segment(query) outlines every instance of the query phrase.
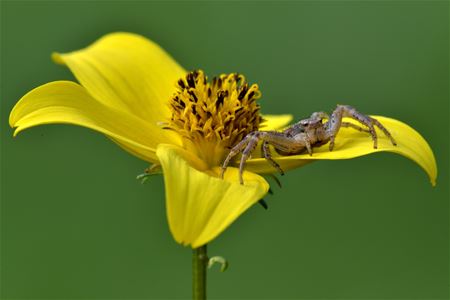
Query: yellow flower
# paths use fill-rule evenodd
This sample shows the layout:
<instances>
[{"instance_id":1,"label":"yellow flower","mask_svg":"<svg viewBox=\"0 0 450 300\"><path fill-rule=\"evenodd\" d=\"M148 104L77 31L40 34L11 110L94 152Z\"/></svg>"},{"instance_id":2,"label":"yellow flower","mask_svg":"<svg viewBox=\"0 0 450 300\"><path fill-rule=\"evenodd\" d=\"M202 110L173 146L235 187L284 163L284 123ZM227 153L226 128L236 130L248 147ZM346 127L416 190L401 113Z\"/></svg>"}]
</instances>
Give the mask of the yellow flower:
<instances>
[{"instance_id":1,"label":"yellow flower","mask_svg":"<svg viewBox=\"0 0 450 300\"><path fill-rule=\"evenodd\" d=\"M268 193L269 185L259 174L274 173L275 169L256 153L253 158L247 161L243 185L239 184L238 170L232 167L226 172L224 180L219 178L221 163L227 154L229 148L251 131L260 128L264 130L283 128L291 119L290 115L259 117L259 106L255 101L261 96L257 84L249 85L243 76L235 74L222 75L209 82L202 71L188 73L180 66L158 45L139 35L127 33L115 33L104 36L88 48L64 54L56 53L52 56L55 62L65 65L71 70L79 82L61 81L51 82L36 88L25 95L12 110L9 122L15 129L14 135L27 128L42 124L63 123L78 125L93 129L106 135L126 151L148 162L162 166L165 183L167 216L170 229L176 242L196 248L207 243L216 237L247 209ZM381 151L390 151L407 157L419 164L428 174L434 186L437 172L433 153L424 139L408 125L393 119L376 116L378 120L388 128L397 141L399 146L393 146L389 140L380 134L378 150L373 148L371 139L365 134L343 127L336 140L335 149L332 153L324 146L314 149L314 156L302 155L274 157L284 170L299 167L314 160L325 159L347 159Z\"/></svg>"}]
</instances>

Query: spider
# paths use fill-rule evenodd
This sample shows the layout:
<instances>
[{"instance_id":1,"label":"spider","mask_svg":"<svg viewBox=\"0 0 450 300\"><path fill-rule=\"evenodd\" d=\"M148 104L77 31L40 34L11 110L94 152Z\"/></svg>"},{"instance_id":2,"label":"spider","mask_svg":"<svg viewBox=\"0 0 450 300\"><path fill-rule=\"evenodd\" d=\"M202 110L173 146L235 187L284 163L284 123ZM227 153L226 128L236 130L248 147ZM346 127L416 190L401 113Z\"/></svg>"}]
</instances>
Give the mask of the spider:
<instances>
[{"instance_id":1,"label":"spider","mask_svg":"<svg viewBox=\"0 0 450 300\"><path fill-rule=\"evenodd\" d=\"M246 160L248 159L260 140L262 140L261 151L265 159L283 176L284 172L280 166L272 157L269 147L269 144L273 146L277 153L281 155L293 155L302 153L306 150L311 156L313 152L313 147L317 147L325 144L329 142L329 150L333 151L335 138L341 127L347 127L370 133L373 141L373 147L377 149L377 135L374 127L377 126L390 140L395 147L396 142L387 129L377 120L359 112L354 108L348 105L337 105L336 109L332 112L331 117L326 112L314 112L309 118L301 120L280 132L274 131L255 131L248 134L238 143L232 148L223 163L221 170L221 176L222 178L231 159L242 152L239 167L239 175L240 183L243 184L243 171ZM356 120L368 128L367 129L349 122L342 121L342 117L348 117Z\"/></svg>"}]
</instances>

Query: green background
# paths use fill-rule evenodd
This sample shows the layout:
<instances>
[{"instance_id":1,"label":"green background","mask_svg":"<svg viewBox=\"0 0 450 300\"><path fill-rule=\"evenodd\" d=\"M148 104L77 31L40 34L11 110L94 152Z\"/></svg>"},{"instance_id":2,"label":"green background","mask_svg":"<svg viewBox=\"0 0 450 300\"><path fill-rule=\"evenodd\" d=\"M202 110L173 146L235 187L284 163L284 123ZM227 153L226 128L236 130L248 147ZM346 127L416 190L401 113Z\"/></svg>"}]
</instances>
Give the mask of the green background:
<instances>
[{"instance_id":1,"label":"green background","mask_svg":"<svg viewBox=\"0 0 450 300\"><path fill-rule=\"evenodd\" d=\"M124 152L100 134L81 128L62 125L42 126L24 132L14 139L7 122L9 112L17 100L29 90L50 81L73 78L68 70L49 61L51 51L69 51L82 48L107 32L124 31L140 33L159 43L188 69L202 68L210 75L239 71L258 84L263 92L262 109L264 113L292 113L298 119L320 110L331 111L337 103L353 105L363 112L394 117L411 125L427 139L435 153L439 169L438 186L432 189L424 172L415 164L403 157L392 154L378 154L347 161L319 162L291 172L282 178L283 188L273 187L275 195L266 197L270 210L254 206L209 246L209 254L225 256L230 262L230 270L221 274L216 268L209 272L208 285L210 299L448 299L449 268L449 3L445 1L343 1L189 2L101 1L97 2L27 1L1 1L1 299L146 299L189 298L191 294L191 250L175 243L169 233L165 217L163 179L156 178L144 186L134 179L148 165Z\"/></svg>"}]
</instances>

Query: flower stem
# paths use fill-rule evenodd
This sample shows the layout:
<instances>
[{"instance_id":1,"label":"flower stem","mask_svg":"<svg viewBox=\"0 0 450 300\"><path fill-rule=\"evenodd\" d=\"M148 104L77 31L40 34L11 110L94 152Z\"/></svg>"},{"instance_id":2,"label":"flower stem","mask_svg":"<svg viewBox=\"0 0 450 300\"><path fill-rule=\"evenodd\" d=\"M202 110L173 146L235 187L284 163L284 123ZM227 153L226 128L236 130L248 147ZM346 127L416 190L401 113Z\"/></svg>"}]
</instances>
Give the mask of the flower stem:
<instances>
[{"instance_id":1,"label":"flower stem","mask_svg":"<svg viewBox=\"0 0 450 300\"><path fill-rule=\"evenodd\" d=\"M207 247L208 246L204 245L198 248L193 249L193 257L192 261L193 265L193 300L206 300L206 270L208 261L207 252Z\"/></svg>"}]
</instances>

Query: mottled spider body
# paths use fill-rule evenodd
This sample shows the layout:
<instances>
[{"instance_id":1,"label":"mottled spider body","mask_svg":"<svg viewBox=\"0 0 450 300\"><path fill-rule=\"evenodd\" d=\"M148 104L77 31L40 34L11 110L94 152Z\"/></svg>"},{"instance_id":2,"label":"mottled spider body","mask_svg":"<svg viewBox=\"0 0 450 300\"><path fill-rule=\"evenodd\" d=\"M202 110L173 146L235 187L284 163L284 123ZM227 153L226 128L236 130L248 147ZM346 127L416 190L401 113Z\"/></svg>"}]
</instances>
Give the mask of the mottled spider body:
<instances>
[{"instance_id":1,"label":"mottled spider body","mask_svg":"<svg viewBox=\"0 0 450 300\"><path fill-rule=\"evenodd\" d=\"M300 154L306 151L312 156L313 151L313 147L317 147L329 142L329 151L333 150L335 138L341 127L350 127L360 131L364 131L370 133L373 141L373 147L377 149L377 135L375 130L375 126L379 128L391 141L393 145L397 144L387 129L377 120L361 113L352 107L347 105L338 105L329 117L326 112L315 112L311 116L296 123L281 132L273 131L255 131L250 133L240 142L231 149L222 166L222 177L232 157L242 152L239 168L240 172L240 181L243 185L242 175L246 159L248 159L260 140L262 141L261 148L263 156L282 174L284 173L278 163L273 160L270 152L269 145L272 145L277 152L282 155L291 155ZM343 117L349 117L357 121L367 128L361 127L352 123L342 121Z\"/></svg>"}]
</instances>

